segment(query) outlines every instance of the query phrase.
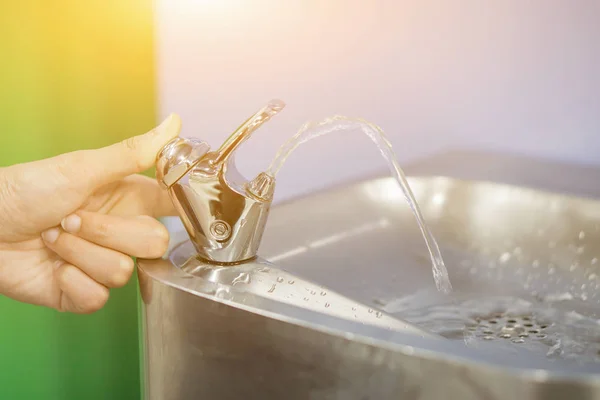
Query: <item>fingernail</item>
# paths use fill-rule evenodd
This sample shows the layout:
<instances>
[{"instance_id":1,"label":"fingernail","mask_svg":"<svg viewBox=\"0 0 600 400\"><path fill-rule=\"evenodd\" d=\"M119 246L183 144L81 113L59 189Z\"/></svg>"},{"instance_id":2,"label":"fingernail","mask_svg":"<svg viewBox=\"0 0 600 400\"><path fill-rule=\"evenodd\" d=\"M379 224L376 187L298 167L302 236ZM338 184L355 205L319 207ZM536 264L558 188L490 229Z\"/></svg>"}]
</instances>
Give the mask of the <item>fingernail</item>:
<instances>
[{"instance_id":1,"label":"fingernail","mask_svg":"<svg viewBox=\"0 0 600 400\"><path fill-rule=\"evenodd\" d=\"M171 113L159 124L157 128L159 129L163 129L168 126L171 122L173 118L173 113Z\"/></svg>"},{"instance_id":2,"label":"fingernail","mask_svg":"<svg viewBox=\"0 0 600 400\"><path fill-rule=\"evenodd\" d=\"M60 234L60 230L57 228L52 228L42 233L42 237L45 242L51 244L53 244L58 238Z\"/></svg>"},{"instance_id":3,"label":"fingernail","mask_svg":"<svg viewBox=\"0 0 600 400\"><path fill-rule=\"evenodd\" d=\"M180 127L180 123L178 123L179 120L177 114L171 113L168 117L159 124L155 130L158 135L162 137L163 135L169 137L173 137L178 135Z\"/></svg>"},{"instance_id":4,"label":"fingernail","mask_svg":"<svg viewBox=\"0 0 600 400\"><path fill-rule=\"evenodd\" d=\"M78 232L80 230L81 226L81 218L76 214L71 214L66 217L61 221L61 225L63 229L67 232L74 234Z\"/></svg>"}]
</instances>

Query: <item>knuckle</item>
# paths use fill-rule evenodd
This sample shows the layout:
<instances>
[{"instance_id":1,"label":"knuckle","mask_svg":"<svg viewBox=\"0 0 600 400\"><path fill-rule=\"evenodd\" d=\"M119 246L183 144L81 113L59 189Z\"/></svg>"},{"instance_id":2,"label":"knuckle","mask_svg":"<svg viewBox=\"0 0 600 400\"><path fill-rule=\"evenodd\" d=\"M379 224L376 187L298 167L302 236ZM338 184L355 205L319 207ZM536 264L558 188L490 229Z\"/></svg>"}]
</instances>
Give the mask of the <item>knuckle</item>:
<instances>
[{"instance_id":1,"label":"knuckle","mask_svg":"<svg viewBox=\"0 0 600 400\"><path fill-rule=\"evenodd\" d=\"M55 276L63 293L61 303L58 307L59 311L68 311L79 314L89 314L97 311L104 307L109 297L109 291L106 287L99 286L90 291L83 292L82 289L74 287L72 281L77 279L78 273L78 268L73 265L62 263L55 271Z\"/></svg>"},{"instance_id":2,"label":"knuckle","mask_svg":"<svg viewBox=\"0 0 600 400\"><path fill-rule=\"evenodd\" d=\"M141 145L139 137L131 137L126 139L121 142L124 149L126 153L128 153L132 163L136 170L140 170L140 171L145 169L143 164L136 153L140 151Z\"/></svg>"},{"instance_id":3,"label":"knuckle","mask_svg":"<svg viewBox=\"0 0 600 400\"><path fill-rule=\"evenodd\" d=\"M99 222L95 230L97 235L102 238L106 238L110 236L111 225L107 222L105 221L101 221L103 222Z\"/></svg>"},{"instance_id":4,"label":"knuckle","mask_svg":"<svg viewBox=\"0 0 600 400\"><path fill-rule=\"evenodd\" d=\"M64 182L68 184L72 181L73 177L76 173L85 172L80 170L84 166L87 152L83 150L68 153L64 154L55 158L54 167L55 171L58 175Z\"/></svg>"},{"instance_id":5,"label":"knuckle","mask_svg":"<svg viewBox=\"0 0 600 400\"><path fill-rule=\"evenodd\" d=\"M107 302L109 298L109 293L108 289L101 289L103 290L98 290L91 294L86 297L86 301L82 304L80 304L79 310L83 313L93 313L98 311L104 307Z\"/></svg>"},{"instance_id":6,"label":"knuckle","mask_svg":"<svg viewBox=\"0 0 600 400\"><path fill-rule=\"evenodd\" d=\"M68 264L63 263L61 262L57 262L58 267L55 271L54 273L56 278L60 285L61 284L65 282L68 281L70 271L69 270L76 267L74 267Z\"/></svg>"},{"instance_id":7,"label":"knuckle","mask_svg":"<svg viewBox=\"0 0 600 400\"><path fill-rule=\"evenodd\" d=\"M70 164L66 158L62 157L57 159L56 161L52 166L56 175L58 179L58 184L63 183L67 184L70 183L72 176L73 168Z\"/></svg>"},{"instance_id":8,"label":"knuckle","mask_svg":"<svg viewBox=\"0 0 600 400\"><path fill-rule=\"evenodd\" d=\"M0 207L0 218L5 224L5 226L19 226L18 216L24 214L23 212L28 207L23 207L23 203L20 199L20 188L22 179L18 179L18 169L13 167L6 167L4 168L0 168L0 203L3 207Z\"/></svg>"},{"instance_id":9,"label":"knuckle","mask_svg":"<svg viewBox=\"0 0 600 400\"><path fill-rule=\"evenodd\" d=\"M126 150L132 151L136 151L138 147L138 141L136 137L131 137L126 139L122 141L122 143Z\"/></svg>"}]
</instances>

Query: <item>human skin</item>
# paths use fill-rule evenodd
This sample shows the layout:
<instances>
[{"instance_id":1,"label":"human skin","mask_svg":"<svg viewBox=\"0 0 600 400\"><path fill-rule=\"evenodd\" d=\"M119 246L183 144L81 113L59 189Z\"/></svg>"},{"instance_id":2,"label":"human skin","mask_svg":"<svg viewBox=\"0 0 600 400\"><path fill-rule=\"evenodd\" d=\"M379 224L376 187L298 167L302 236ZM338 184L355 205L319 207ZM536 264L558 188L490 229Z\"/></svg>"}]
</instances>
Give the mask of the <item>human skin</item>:
<instances>
[{"instance_id":1,"label":"human skin","mask_svg":"<svg viewBox=\"0 0 600 400\"><path fill-rule=\"evenodd\" d=\"M0 293L19 301L75 313L91 313L103 307L109 298L109 289L124 286L133 274L134 263L131 257L160 258L167 249L169 236L166 228L155 218L176 214L166 190L161 189L156 180L138 174L153 166L158 151L181 131L181 121L177 115L172 114L153 131L101 149L77 151L38 161L0 168Z\"/></svg>"}]
</instances>

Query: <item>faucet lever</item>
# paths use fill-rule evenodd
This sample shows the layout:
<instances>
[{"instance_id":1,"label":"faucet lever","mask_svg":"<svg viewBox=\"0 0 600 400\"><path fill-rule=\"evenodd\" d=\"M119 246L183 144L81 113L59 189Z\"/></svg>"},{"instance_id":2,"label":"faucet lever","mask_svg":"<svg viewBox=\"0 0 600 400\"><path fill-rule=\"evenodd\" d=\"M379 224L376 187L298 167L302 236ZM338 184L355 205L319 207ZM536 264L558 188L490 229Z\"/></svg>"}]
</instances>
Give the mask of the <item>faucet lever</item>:
<instances>
[{"instance_id":1,"label":"faucet lever","mask_svg":"<svg viewBox=\"0 0 600 400\"><path fill-rule=\"evenodd\" d=\"M216 152L213 162L216 164L223 162L228 159L235 150L245 141L249 138L251 134L257 130L261 126L268 121L285 107L285 103L280 100L271 100L269 103L239 126L234 133L230 135L228 139L224 142Z\"/></svg>"}]
</instances>

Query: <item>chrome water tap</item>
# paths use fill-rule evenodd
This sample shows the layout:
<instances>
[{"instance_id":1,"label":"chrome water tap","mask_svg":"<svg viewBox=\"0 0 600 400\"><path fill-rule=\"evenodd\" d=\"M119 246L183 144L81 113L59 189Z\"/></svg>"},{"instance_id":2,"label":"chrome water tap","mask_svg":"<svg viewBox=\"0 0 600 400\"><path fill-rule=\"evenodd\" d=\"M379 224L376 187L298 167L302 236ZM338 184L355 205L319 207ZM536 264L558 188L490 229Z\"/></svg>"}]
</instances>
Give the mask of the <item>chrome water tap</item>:
<instances>
[{"instance_id":1,"label":"chrome water tap","mask_svg":"<svg viewBox=\"0 0 600 400\"><path fill-rule=\"evenodd\" d=\"M284 108L285 104L278 100L273 100L247 120L215 151L211 151L208 143L195 139L175 138L158 153L156 164L156 177L160 184L167 189L199 257L211 263L224 264L235 264L255 258L263 233L272 201L275 184L275 179L263 171L250 181L246 181L236 169L234 161L234 151L259 127Z\"/></svg>"},{"instance_id":2,"label":"chrome water tap","mask_svg":"<svg viewBox=\"0 0 600 400\"><path fill-rule=\"evenodd\" d=\"M196 139L175 138L161 149L156 159L157 179L168 192L190 239L178 244L163 258L154 260L138 260L141 290L146 302L152 297L149 276L174 287L214 294L215 298L226 298L232 304L254 305L258 310L266 300L276 302L275 310L285 304L314 312L352 321L358 320L393 330L414 332L422 336L431 335L405 322L379 312L374 312L370 307L281 269L256 255L262 238L273 197L275 178L264 171L250 181L243 179L234 166L234 151L259 127L284 108L284 102L272 101L246 121L215 151L211 151L207 143ZM299 303L306 291L327 293L327 304L320 303L319 298L305 298Z\"/></svg>"}]
</instances>

